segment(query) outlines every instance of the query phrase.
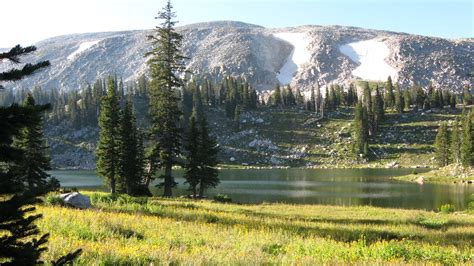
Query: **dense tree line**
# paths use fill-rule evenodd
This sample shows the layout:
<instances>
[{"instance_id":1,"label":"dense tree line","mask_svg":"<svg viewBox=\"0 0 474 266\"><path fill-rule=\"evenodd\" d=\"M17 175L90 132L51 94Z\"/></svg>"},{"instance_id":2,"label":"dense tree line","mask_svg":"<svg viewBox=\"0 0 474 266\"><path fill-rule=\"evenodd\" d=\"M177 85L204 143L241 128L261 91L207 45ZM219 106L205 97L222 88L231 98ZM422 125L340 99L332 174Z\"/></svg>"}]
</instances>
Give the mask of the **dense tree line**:
<instances>
[{"instance_id":1,"label":"dense tree line","mask_svg":"<svg viewBox=\"0 0 474 266\"><path fill-rule=\"evenodd\" d=\"M355 98L357 94L353 97L356 103L354 127L354 143L353 150L355 155L366 157L368 154L368 148L370 140L376 137L379 126L383 123L386 112L404 113L411 110L416 111L420 110L441 109L448 107L452 109L456 109L456 104L461 101L465 105L472 104L472 95L467 87L461 95L452 94L449 90L437 89L431 84L425 89L415 83L411 88L401 90L398 84L393 84L390 76L384 84L382 91L378 83L370 85L369 82L360 82L361 94L361 98ZM329 90L329 98L326 99L327 104L338 107L338 101L333 99L337 99L337 88L333 92ZM444 137L435 142L442 147L448 147L448 144L443 144ZM445 155L441 163L444 165L449 161ZM444 128L439 128L442 133Z\"/></svg>"},{"instance_id":2,"label":"dense tree line","mask_svg":"<svg viewBox=\"0 0 474 266\"><path fill-rule=\"evenodd\" d=\"M459 123L457 117L451 127L451 132L449 132L447 123L443 122L438 129L434 145L435 147L435 156L438 166L443 167L453 163L462 165L466 167L474 165L474 143L473 134L474 129L472 125L474 117L472 109L468 112L464 112Z\"/></svg>"}]
</instances>

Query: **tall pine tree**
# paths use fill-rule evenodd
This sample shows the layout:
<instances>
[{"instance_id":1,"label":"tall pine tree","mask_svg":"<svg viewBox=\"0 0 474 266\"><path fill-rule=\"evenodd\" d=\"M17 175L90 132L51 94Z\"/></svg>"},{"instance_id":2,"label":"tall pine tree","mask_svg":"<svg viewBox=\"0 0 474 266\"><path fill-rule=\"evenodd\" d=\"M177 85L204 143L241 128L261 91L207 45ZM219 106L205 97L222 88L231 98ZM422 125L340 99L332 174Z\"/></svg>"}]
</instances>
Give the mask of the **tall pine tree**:
<instances>
[{"instance_id":1,"label":"tall pine tree","mask_svg":"<svg viewBox=\"0 0 474 266\"><path fill-rule=\"evenodd\" d=\"M450 140L451 148L450 146L451 152L451 157L453 163L458 164L461 162L461 137L459 129L459 123L458 118L456 118L454 123L453 123L451 135Z\"/></svg>"},{"instance_id":2,"label":"tall pine tree","mask_svg":"<svg viewBox=\"0 0 474 266\"><path fill-rule=\"evenodd\" d=\"M437 133L434 145L435 147L435 156L437 163L440 167L443 167L449 164L449 138L447 129L447 125L444 121L440 126Z\"/></svg>"},{"instance_id":3,"label":"tall pine tree","mask_svg":"<svg viewBox=\"0 0 474 266\"><path fill-rule=\"evenodd\" d=\"M139 195L148 189L144 187L143 180L143 168L144 164L142 156L142 146L140 138L141 137L136 124L136 118L134 113L132 100L130 94L125 103L124 109L120 118L119 135L119 161L118 185L117 187L120 192L124 192L130 195ZM149 196L149 192L144 194Z\"/></svg>"},{"instance_id":4,"label":"tall pine tree","mask_svg":"<svg viewBox=\"0 0 474 266\"><path fill-rule=\"evenodd\" d=\"M165 180L161 184L164 188L164 197L172 197L172 189L176 184L172 172L172 167L178 163L177 160L180 154L181 140L181 129L179 123L181 112L179 105L179 90L185 85L179 75L185 71L185 58L181 53L182 39L182 35L177 32L175 28L176 21L172 20L177 17L169 0L164 8L158 14L157 18L164 21L158 26L157 26L153 35L147 37L152 41L153 49L145 55L149 57L147 62L151 71L150 96L150 107L151 127L150 142L152 150L159 150L159 160L164 169L164 173L161 177Z\"/></svg>"},{"instance_id":5,"label":"tall pine tree","mask_svg":"<svg viewBox=\"0 0 474 266\"><path fill-rule=\"evenodd\" d=\"M353 128L354 135L354 139L353 150L356 155L364 157L368 156L368 125L367 108L360 102L356 104L355 110L354 129Z\"/></svg>"},{"instance_id":6,"label":"tall pine tree","mask_svg":"<svg viewBox=\"0 0 474 266\"><path fill-rule=\"evenodd\" d=\"M119 114L120 110L116 87L114 79L111 76L108 81L107 95L102 98L101 103L101 109L99 119L99 126L100 130L99 137L99 141L97 147L97 169L99 174L103 177L110 189L111 193L115 193L117 186L117 180L119 173L119 141L120 137L119 132Z\"/></svg>"},{"instance_id":7,"label":"tall pine tree","mask_svg":"<svg viewBox=\"0 0 474 266\"><path fill-rule=\"evenodd\" d=\"M216 167L219 162L217 157L219 150L216 140L210 135L206 118L204 117L200 122L199 130L200 136L198 153L201 161L199 187L199 197L204 197L204 194L207 189L216 187L220 181L218 177L218 170Z\"/></svg>"},{"instance_id":8,"label":"tall pine tree","mask_svg":"<svg viewBox=\"0 0 474 266\"><path fill-rule=\"evenodd\" d=\"M474 153L473 144L473 128L472 123L471 112L467 113L468 114L463 114L462 123L462 128L461 151L461 161L462 165L466 167L474 165L473 164L473 151Z\"/></svg>"}]
</instances>

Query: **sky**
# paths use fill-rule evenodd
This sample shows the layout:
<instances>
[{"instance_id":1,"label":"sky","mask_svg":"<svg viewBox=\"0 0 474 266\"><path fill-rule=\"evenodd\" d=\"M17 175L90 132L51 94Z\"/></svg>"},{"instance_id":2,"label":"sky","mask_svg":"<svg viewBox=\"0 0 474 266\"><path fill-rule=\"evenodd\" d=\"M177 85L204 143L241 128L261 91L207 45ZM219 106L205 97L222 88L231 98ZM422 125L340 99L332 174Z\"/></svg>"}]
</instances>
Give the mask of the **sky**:
<instances>
[{"instance_id":1,"label":"sky","mask_svg":"<svg viewBox=\"0 0 474 266\"><path fill-rule=\"evenodd\" d=\"M236 20L272 28L305 25L342 25L402 32L448 38L474 38L474 0L275 0L172 0L180 25L206 21L225 20ZM154 18L159 10L164 6L167 0L1 0L0 5L1 14L0 19L1 30L0 47L7 48L19 44L26 46L47 38L65 34L91 32L143 29L151 29L159 23Z\"/></svg>"}]
</instances>

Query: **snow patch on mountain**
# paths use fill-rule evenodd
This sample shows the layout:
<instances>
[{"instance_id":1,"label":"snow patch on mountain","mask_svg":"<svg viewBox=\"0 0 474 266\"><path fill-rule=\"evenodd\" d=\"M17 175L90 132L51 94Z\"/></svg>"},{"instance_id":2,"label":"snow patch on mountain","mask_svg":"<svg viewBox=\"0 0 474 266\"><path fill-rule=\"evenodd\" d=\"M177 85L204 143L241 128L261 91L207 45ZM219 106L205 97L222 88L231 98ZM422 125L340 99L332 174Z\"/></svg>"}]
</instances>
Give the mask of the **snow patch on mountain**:
<instances>
[{"instance_id":1,"label":"snow patch on mountain","mask_svg":"<svg viewBox=\"0 0 474 266\"><path fill-rule=\"evenodd\" d=\"M340 52L350 58L351 60L360 65L352 71L352 75L368 80L380 80L378 81L386 80L390 76L396 81L398 78L398 71L387 63L385 60L390 54L390 50L385 43L379 40L373 39L362 41L349 43L339 47Z\"/></svg>"},{"instance_id":2,"label":"snow patch on mountain","mask_svg":"<svg viewBox=\"0 0 474 266\"><path fill-rule=\"evenodd\" d=\"M68 60L73 60L76 56L77 55L89 49L93 46L99 43L102 40L96 40L94 41L84 42L80 44L77 50L76 50L67 57Z\"/></svg>"},{"instance_id":3,"label":"snow patch on mountain","mask_svg":"<svg viewBox=\"0 0 474 266\"><path fill-rule=\"evenodd\" d=\"M311 53L308 49L308 47L310 40L306 33L282 32L273 34L277 38L281 39L289 43L293 46L293 49L286 61L286 62L277 74L277 78L282 85L286 85L290 83L294 76L298 71L304 64L309 63L311 57Z\"/></svg>"}]
</instances>

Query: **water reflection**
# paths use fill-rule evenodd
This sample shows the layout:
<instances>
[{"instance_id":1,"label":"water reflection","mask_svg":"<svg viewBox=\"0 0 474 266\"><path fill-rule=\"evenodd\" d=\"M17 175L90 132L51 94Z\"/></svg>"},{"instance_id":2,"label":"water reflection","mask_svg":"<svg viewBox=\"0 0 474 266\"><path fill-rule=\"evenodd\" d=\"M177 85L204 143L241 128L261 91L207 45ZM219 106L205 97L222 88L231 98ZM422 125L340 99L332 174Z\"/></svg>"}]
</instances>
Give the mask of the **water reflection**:
<instances>
[{"instance_id":1,"label":"water reflection","mask_svg":"<svg viewBox=\"0 0 474 266\"><path fill-rule=\"evenodd\" d=\"M235 201L245 203L282 202L296 204L362 205L369 205L385 207L424 209L433 210L446 203L454 204L458 209L464 209L467 205L470 194L474 193L474 186L455 184L428 184L420 185L412 183L399 182L389 178L410 173L412 169L276 169L250 170L222 170L220 174L221 183L217 188L207 191L210 197L218 193L228 194ZM101 178L97 177L94 171L74 170L63 170L50 172L59 179L63 187L86 187L90 189L105 190ZM175 191L176 196L189 194L182 178L183 171L176 171L176 180L179 184ZM160 195L163 191L153 186L152 191L155 195Z\"/></svg>"}]
</instances>

